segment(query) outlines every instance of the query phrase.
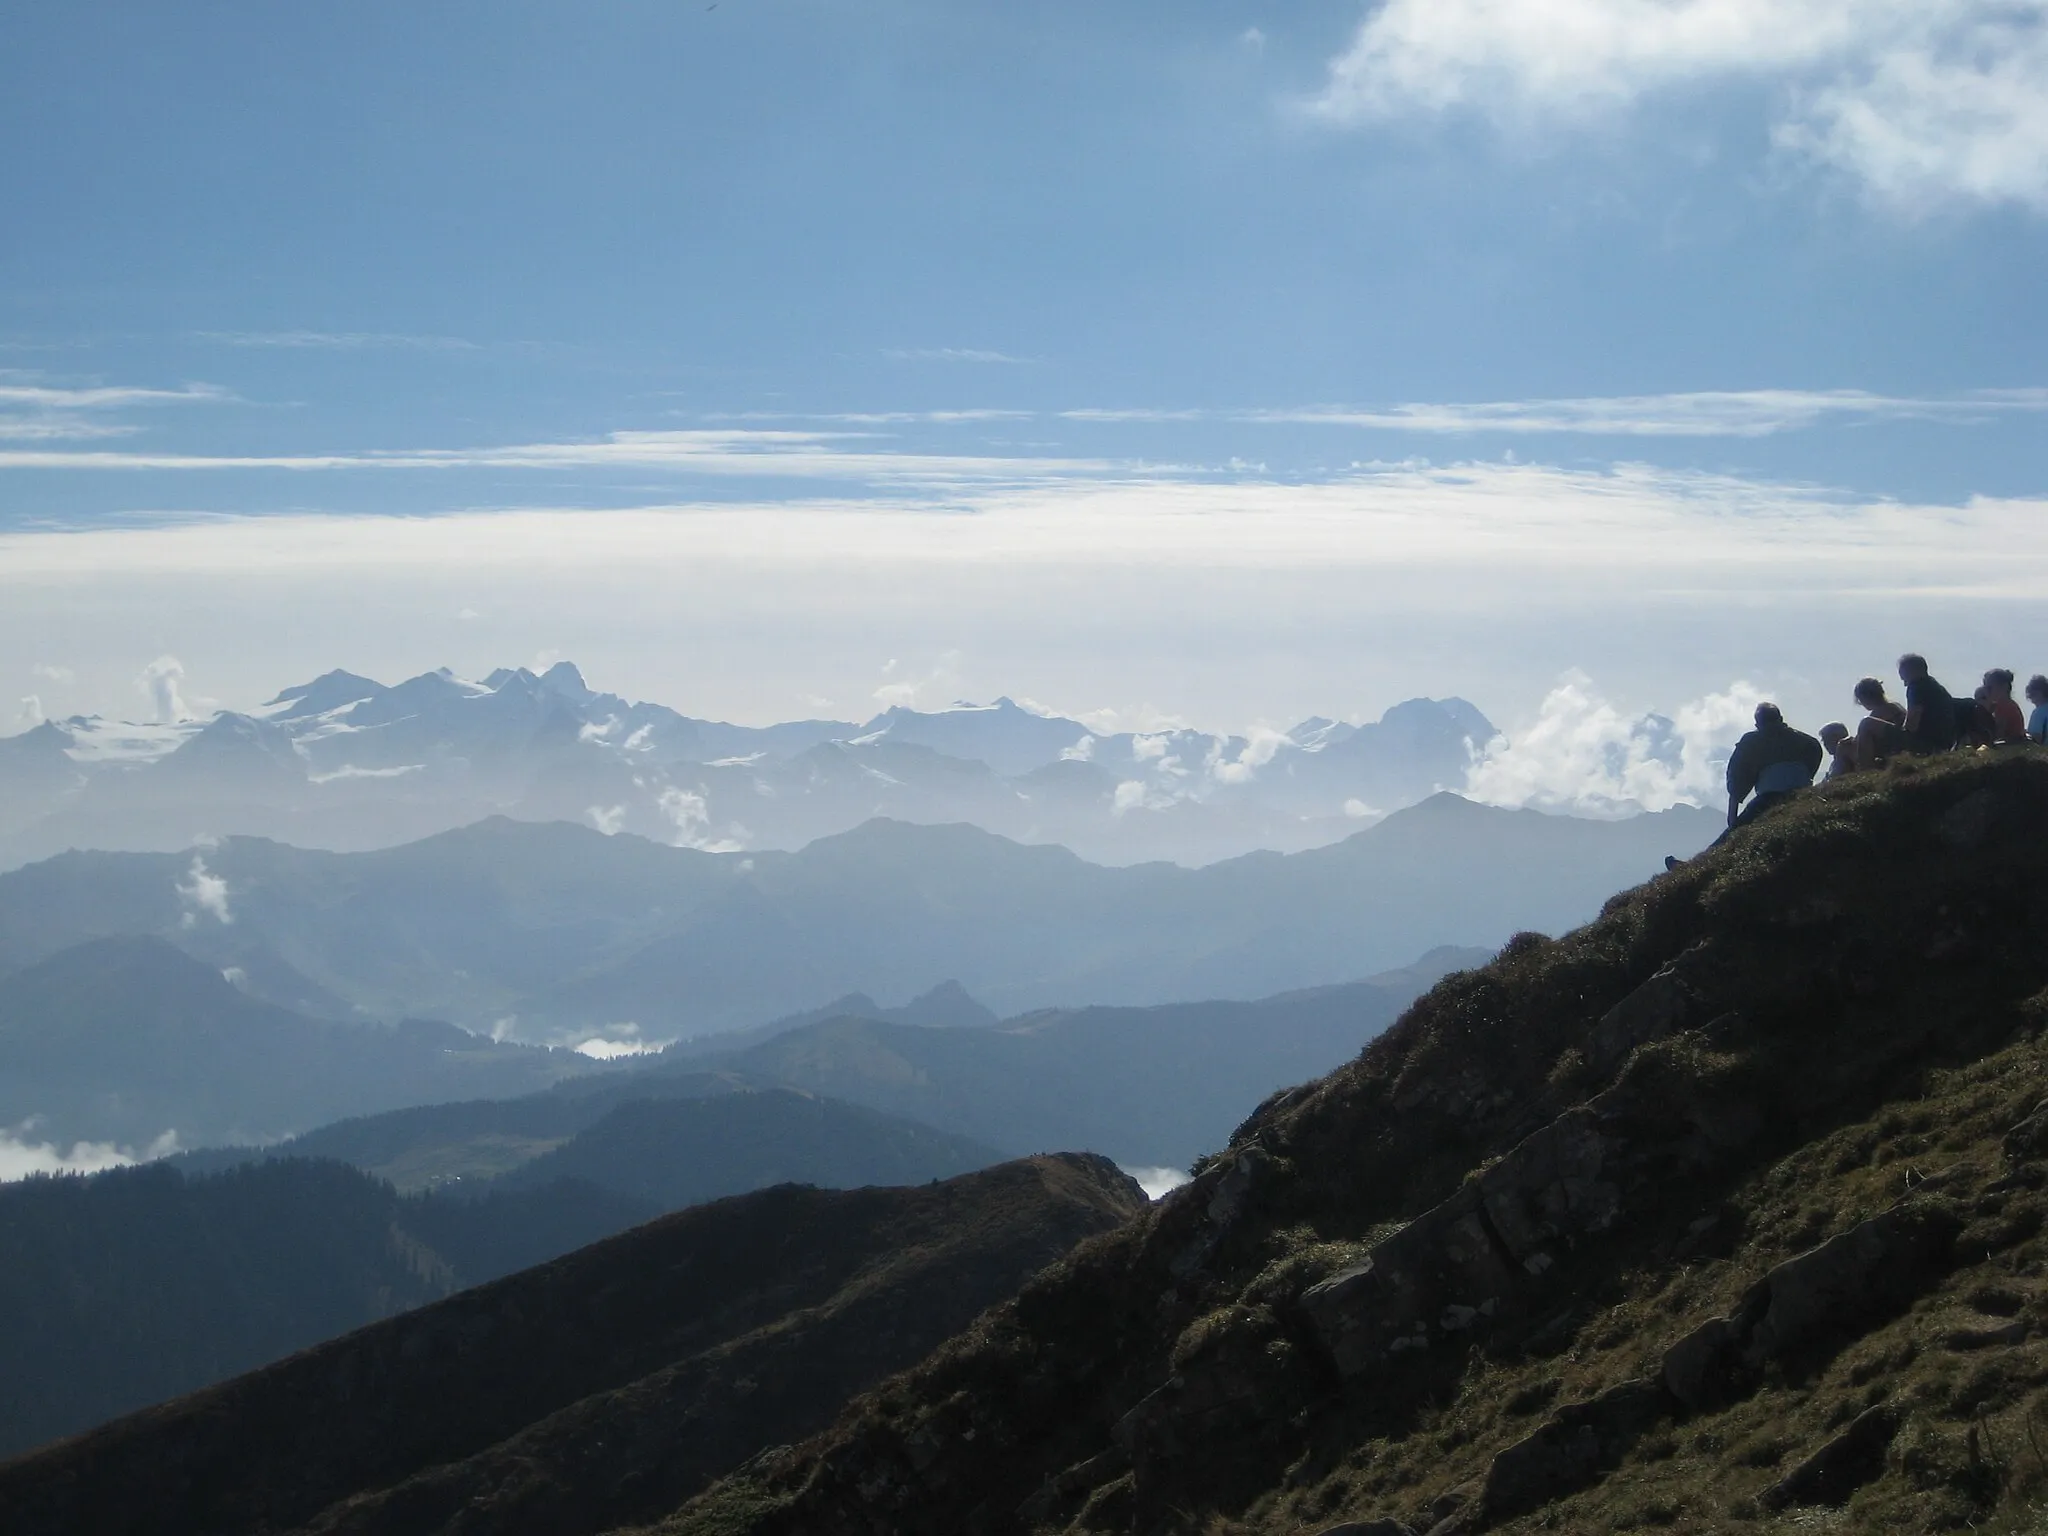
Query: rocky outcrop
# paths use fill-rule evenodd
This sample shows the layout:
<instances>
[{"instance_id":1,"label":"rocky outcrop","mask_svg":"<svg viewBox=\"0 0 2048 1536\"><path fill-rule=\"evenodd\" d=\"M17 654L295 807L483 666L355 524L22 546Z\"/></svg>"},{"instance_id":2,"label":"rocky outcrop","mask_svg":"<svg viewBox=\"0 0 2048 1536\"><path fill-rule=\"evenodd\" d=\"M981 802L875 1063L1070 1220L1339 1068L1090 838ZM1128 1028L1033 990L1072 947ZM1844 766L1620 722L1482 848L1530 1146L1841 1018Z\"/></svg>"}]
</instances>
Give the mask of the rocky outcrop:
<instances>
[{"instance_id":1,"label":"rocky outcrop","mask_svg":"<svg viewBox=\"0 0 2048 1536\"><path fill-rule=\"evenodd\" d=\"M1889 1404L1881 1404L1866 1410L1763 1494L1759 1502L1771 1511L1794 1505L1841 1505L1858 1489L1875 1480L1884 1470L1886 1453L1899 1428L1900 1412Z\"/></svg>"},{"instance_id":2,"label":"rocky outcrop","mask_svg":"<svg viewBox=\"0 0 2048 1536\"><path fill-rule=\"evenodd\" d=\"M1661 1381L1677 1403L1690 1411L1710 1407L1747 1389L1766 1362L1800 1360L1853 1337L1906 1306L1944 1273L1964 1221L1958 1212L1935 1200L1915 1201L1869 1220L1771 1270L1749 1290L1732 1316L1710 1319L1672 1347L1664 1357Z\"/></svg>"}]
</instances>

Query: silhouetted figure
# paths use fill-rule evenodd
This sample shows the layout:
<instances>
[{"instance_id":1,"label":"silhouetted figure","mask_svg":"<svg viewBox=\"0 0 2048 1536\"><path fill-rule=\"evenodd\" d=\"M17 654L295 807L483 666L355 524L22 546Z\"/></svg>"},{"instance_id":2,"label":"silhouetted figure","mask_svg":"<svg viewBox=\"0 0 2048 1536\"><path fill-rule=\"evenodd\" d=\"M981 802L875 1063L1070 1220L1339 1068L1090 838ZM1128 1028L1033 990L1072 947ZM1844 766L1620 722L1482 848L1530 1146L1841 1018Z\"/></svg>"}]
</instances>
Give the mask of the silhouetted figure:
<instances>
[{"instance_id":1,"label":"silhouetted figure","mask_svg":"<svg viewBox=\"0 0 2048 1536\"><path fill-rule=\"evenodd\" d=\"M1787 725L1777 705L1763 702L1754 710L1755 729L1740 738L1728 763L1727 776L1729 830L1745 825L1787 799L1798 790L1810 786L1824 757L1820 741Z\"/></svg>"},{"instance_id":2,"label":"silhouetted figure","mask_svg":"<svg viewBox=\"0 0 2048 1536\"><path fill-rule=\"evenodd\" d=\"M1755 729L1740 738L1727 766L1728 829L1709 846L1719 846L1739 827L1746 826L1811 784L1825 755L1820 741L1787 725L1775 703L1759 703L1754 712ZM1667 855L1666 870L1676 869L1683 861Z\"/></svg>"},{"instance_id":3,"label":"silhouetted figure","mask_svg":"<svg viewBox=\"0 0 2048 1536\"><path fill-rule=\"evenodd\" d=\"M2026 697L2033 707L2028 720L2026 734L2028 740L2036 744L2048 744L2048 675L2037 674L2029 680L2026 690Z\"/></svg>"},{"instance_id":4,"label":"silhouetted figure","mask_svg":"<svg viewBox=\"0 0 2048 1536\"><path fill-rule=\"evenodd\" d=\"M1856 702L1866 710L1866 718L1858 725L1854 741L1854 765L1859 770L1867 771L1878 767L1907 749L1904 729L1906 717L1906 709L1886 696L1884 684L1878 678L1867 677L1858 681L1853 691Z\"/></svg>"},{"instance_id":5,"label":"silhouetted figure","mask_svg":"<svg viewBox=\"0 0 2048 1536\"><path fill-rule=\"evenodd\" d=\"M1928 754L1950 751L1955 747L1958 737L1958 710L1953 695L1931 676L1925 657L1909 652L1898 660L1898 674L1906 689L1906 715L1904 723L1905 751Z\"/></svg>"},{"instance_id":6,"label":"silhouetted figure","mask_svg":"<svg viewBox=\"0 0 2048 1536\"><path fill-rule=\"evenodd\" d=\"M1855 742L1846 724L1836 721L1823 725L1817 735L1828 758L1828 770L1824 778L1830 781L1856 771Z\"/></svg>"},{"instance_id":7,"label":"silhouetted figure","mask_svg":"<svg viewBox=\"0 0 2048 1536\"><path fill-rule=\"evenodd\" d=\"M2027 738L2027 723L2013 694L2015 678L2011 669L1995 668L1985 672L1980 697L1990 716L1989 744L1999 745L2019 743Z\"/></svg>"}]
</instances>

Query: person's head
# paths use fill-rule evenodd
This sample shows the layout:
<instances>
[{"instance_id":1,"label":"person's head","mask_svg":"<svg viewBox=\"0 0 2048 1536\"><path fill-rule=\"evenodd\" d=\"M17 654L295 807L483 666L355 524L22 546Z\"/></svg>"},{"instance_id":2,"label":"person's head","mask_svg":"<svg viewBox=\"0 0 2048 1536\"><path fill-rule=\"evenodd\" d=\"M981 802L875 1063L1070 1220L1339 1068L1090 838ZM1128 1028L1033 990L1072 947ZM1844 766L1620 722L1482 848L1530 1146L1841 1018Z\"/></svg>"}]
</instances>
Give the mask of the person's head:
<instances>
[{"instance_id":1,"label":"person's head","mask_svg":"<svg viewBox=\"0 0 2048 1536\"><path fill-rule=\"evenodd\" d=\"M1824 748L1831 753L1836 752L1849 735L1848 727L1840 722L1829 722L1821 727L1818 736Z\"/></svg>"},{"instance_id":2,"label":"person's head","mask_svg":"<svg viewBox=\"0 0 2048 1536\"><path fill-rule=\"evenodd\" d=\"M1983 684L1993 697L2003 699L2011 697L2015 679L2014 674L2010 669L1994 668L1985 672L1983 676Z\"/></svg>"},{"instance_id":3,"label":"person's head","mask_svg":"<svg viewBox=\"0 0 2048 1536\"><path fill-rule=\"evenodd\" d=\"M1886 702L1885 686L1881 680L1871 677L1866 677L1857 682L1853 691L1854 700L1862 707L1869 709L1874 708Z\"/></svg>"},{"instance_id":4,"label":"person's head","mask_svg":"<svg viewBox=\"0 0 2048 1536\"><path fill-rule=\"evenodd\" d=\"M1924 657L1915 653L1906 653L1899 658L1897 672L1902 681L1911 682L1924 678L1928 675L1929 667Z\"/></svg>"},{"instance_id":5,"label":"person's head","mask_svg":"<svg viewBox=\"0 0 2048 1536\"><path fill-rule=\"evenodd\" d=\"M1782 727L1784 723L1782 714L1778 706L1769 702L1757 704L1753 717L1755 725L1761 729L1770 729Z\"/></svg>"},{"instance_id":6,"label":"person's head","mask_svg":"<svg viewBox=\"0 0 2048 1536\"><path fill-rule=\"evenodd\" d=\"M2037 704L2048 703L2048 675L2038 674L2029 679L2026 689L2026 696L2030 702Z\"/></svg>"}]
</instances>

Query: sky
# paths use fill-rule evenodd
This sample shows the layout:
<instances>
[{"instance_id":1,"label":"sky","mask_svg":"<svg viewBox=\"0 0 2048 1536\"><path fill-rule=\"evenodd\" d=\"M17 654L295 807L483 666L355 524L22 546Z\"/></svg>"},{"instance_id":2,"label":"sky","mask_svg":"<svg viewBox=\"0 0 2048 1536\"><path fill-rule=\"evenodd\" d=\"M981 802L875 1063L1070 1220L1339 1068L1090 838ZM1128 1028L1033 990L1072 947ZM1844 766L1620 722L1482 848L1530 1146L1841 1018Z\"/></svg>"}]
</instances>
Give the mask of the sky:
<instances>
[{"instance_id":1,"label":"sky","mask_svg":"<svg viewBox=\"0 0 2048 1536\"><path fill-rule=\"evenodd\" d=\"M1144 0L1004 6L961 0L151 6L84 0L0 14L0 732L78 711L146 718L162 708L245 707L336 665L383 677L575 658L597 686L745 722L1012 694L1064 711L1235 729L1377 713L1412 694L1467 696L1512 731L1580 729L1765 691L1806 724L1851 713L1849 684L1917 648L1954 687L1993 665L2048 671L2048 0Z\"/></svg>"}]
</instances>

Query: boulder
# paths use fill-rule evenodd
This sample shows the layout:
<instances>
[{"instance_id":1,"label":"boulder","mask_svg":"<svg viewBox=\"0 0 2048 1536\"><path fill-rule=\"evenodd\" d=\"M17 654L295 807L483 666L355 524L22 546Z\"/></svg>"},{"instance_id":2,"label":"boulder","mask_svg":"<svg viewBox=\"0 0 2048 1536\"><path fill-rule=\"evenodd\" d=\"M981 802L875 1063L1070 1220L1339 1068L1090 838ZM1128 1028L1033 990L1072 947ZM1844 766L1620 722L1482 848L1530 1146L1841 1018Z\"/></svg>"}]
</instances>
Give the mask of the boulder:
<instances>
[{"instance_id":1,"label":"boulder","mask_svg":"<svg viewBox=\"0 0 2048 1536\"><path fill-rule=\"evenodd\" d=\"M1562 1407L1529 1436L1497 1454L1489 1467L1479 1505L1485 1521L1505 1520L1532 1511L1587 1487L1616 1466L1641 1434L1670 1413L1673 1405L1661 1383L1647 1378L1622 1383L1586 1401Z\"/></svg>"},{"instance_id":2,"label":"boulder","mask_svg":"<svg viewBox=\"0 0 2048 1536\"><path fill-rule=\"evenodd\" d=\"M1879 1405L1865 1411L1762 1495L1759 1502L1772 1511L1792 1505L1841 1505L1861 1486L1875 1480L1884 1470L1886 1453L1899 1427L1896 1412L1888 1405Z\"/></svg>"}]
</instances>

